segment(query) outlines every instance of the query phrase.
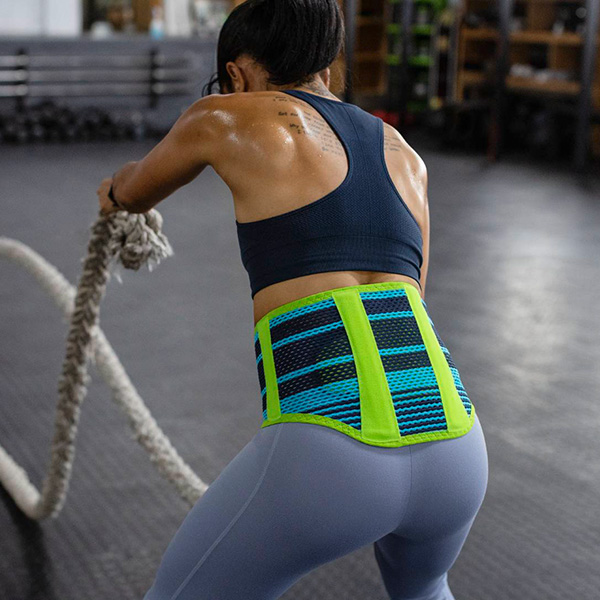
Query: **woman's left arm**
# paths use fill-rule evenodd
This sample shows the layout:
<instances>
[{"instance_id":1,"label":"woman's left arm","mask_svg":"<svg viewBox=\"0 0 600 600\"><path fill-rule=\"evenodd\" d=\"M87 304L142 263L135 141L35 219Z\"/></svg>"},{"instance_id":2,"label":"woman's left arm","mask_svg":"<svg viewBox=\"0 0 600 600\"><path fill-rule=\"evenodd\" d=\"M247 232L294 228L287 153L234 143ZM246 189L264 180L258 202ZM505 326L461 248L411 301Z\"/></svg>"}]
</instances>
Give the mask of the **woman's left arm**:
<instances>
[{"instance_id":1,"label":"woman's left arm","mask_svg":"<svg viewBox=\"0 0 600 600\"><path fill-rule=\"evenodd\" d=\"M211 162L218 148L218 141L223 135L222 126L223 120L216 105L219 100L214 94L200 99L193 104L182 114L166 136L140 161L127 163L111 178L103 181L98 192L103 212L112 212L119 209L113 207L106 197L112 183L114 200L125 210L132 213L145 213L183 186L195 179ZM113 209L103 210L109 205Z\"/></svg>"}]
</instances>

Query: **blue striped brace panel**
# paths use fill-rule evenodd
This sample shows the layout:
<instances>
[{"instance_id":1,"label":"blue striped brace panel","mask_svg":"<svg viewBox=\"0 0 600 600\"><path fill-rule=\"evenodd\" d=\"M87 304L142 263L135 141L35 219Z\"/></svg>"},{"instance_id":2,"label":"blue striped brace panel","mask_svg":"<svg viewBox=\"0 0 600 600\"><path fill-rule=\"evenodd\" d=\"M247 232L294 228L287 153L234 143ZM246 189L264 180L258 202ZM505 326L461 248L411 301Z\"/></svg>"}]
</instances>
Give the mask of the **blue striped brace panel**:
<instances>
[{"instance_id":1,"label":"blue striped brace panel","mask_svg":"<svg viewBox=\"0 0 600 600\"><path fill-rule=\"evenodd\" d=\"M291 310L272 319L269 323L281 410L281 414L304 413L326 416L360 430L361 420L359 389L355 365L348 337L333 298L328 298ZM392 397L401 435L447 430L447 426L438 384L415 318L404 289L359 292L376 341ZM470 417L471 402L465 390L455 363L433 324L429 319L449 366L459 395ZM265 378L259 337L255 333L254 340L259 383L262 399L263 420L267 418Z\"/></svg>"}]
</instances>

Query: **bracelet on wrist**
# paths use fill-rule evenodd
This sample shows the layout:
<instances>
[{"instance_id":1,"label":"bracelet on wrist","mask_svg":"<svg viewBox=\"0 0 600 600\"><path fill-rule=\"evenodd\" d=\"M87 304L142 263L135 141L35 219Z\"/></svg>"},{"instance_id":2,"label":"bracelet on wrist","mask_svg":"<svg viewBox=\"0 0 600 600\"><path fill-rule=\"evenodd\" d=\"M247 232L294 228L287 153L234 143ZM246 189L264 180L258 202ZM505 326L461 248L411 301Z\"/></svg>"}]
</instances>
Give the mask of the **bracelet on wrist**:
<instances>
[{"instance_id":1,"label":"bracelet on wrist","mask_svg":"<svg viewBox=\"0 0 600 600\"><path fill-rule=\"evenodd\" d=\"M122 210L124 209L121 206L116 200L114 196L114 192L113 185L112 183L108 193L108 197L113 205L114 206Z\"/></svg>"}]
</instances>

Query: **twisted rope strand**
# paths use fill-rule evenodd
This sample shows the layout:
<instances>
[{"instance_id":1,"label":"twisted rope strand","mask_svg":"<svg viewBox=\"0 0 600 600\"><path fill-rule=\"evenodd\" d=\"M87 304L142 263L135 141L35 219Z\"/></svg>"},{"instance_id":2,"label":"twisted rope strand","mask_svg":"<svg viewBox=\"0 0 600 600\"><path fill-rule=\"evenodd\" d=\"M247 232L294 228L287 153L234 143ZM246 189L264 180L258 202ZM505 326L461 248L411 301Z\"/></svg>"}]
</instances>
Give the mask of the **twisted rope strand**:
<instances>
[{"instance_id":1,"label":"twisted rope strand","mask_svg":"<svg viewBox=\"0 0 600 600\"><path fill-rule=\"evenodd\" d=\"M0 445L0 482L21 510L31 519L56 518L65 503L75 455L75 443L81 407L86 395L89 382L88 362L92 361L111 390L113 399L126 414L135 439L143 446L161 475L171 482L183 498L192 506L209 488L182 459L158 425L130 380L124 368L99 326L99 308L111 275L110 269L114 262L136 271L146 263L150 270L163 259L174 253L162 230L163 218L155 209L143 214L132 214L122 211L100 216L94 224L77 289L52 265L28 246L16 240L0 236L0 256L19 264L32 274L70 322L62 370L58 384L58 397L50 462L41 492L32 484L25 470Z\"/></svg>"}]
</instances>

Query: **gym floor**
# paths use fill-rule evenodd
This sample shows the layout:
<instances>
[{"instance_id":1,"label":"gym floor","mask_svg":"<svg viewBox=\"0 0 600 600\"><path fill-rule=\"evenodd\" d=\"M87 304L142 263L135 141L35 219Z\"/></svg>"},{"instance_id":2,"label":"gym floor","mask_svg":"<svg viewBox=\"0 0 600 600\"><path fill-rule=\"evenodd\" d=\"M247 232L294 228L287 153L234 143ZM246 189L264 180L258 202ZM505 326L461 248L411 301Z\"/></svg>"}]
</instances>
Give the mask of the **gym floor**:
<instances>
[{"instance_id":1,"label":"gym floor","mask_svg":"<svg viewBox=\"0 0 600 600\"><path fill-rule=\"evenodd\" d=\"M490 471L487 495L462 552L448 577L457 600L596 600L600 586L600 435L600 368L600 182L580 178L567 171L510 159L491 166L480 157L447 153L418 146L430 168L431 262L426 292L429 313L454 358L486 433ZM210 168L200 178L158 206L175 254L154 270L122 271L123 284L112 278L102 305L100 325L152 413L184 459L209 483L256 433L262 419L255 365L250 290L239 256L232 203L228 189ZM189 509L132 438L125 417L111 399L108 389L92 366L90 388L82 408L74 468L66 504L57 519L36 523L22 516L4 490L0 490L0 599L8 600L140 600L150 586L164 550ZM95 192L100 182L127 161L141 158L154 142L0 147L0 233L31 245L76 284L98 207ZM0 444L26 468L37 487L41 485L48 459L67 324L30 275L10 263L0 261ZM367 547L309 573L283 596L286 600L354 599L386 600L371 547Z\"/></svg>"}]
</instances>

